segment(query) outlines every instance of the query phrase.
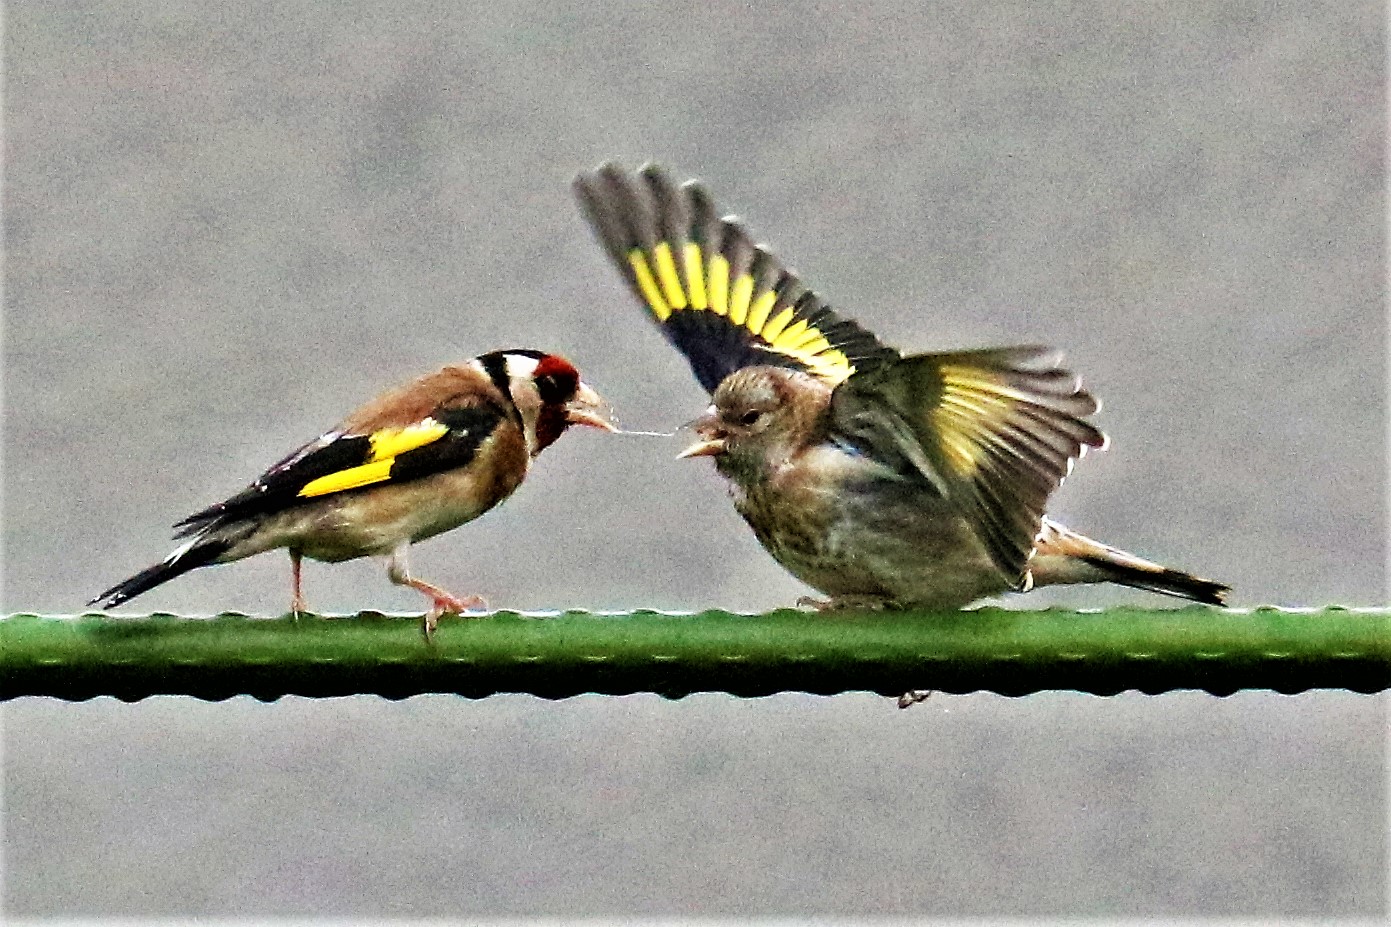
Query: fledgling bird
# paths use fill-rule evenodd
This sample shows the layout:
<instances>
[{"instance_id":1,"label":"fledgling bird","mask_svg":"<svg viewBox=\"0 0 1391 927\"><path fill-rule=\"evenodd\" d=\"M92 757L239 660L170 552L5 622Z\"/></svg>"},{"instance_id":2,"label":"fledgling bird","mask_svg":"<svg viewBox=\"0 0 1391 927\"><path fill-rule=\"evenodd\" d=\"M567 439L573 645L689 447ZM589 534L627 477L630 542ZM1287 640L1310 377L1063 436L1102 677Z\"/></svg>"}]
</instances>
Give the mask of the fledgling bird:
<instances>
[{"instance_id":1,"label":"fledgling bird","mask_svg":"<svg viewBox=\"0 0 1391 927\"><path fill-rule=\"evenodd\" d=\"M710 456L727 481L736 508L771 555L797 578L830 597L820 607L901 607L958 608L983 597L1050 584L1113 582L1211 604L1222 604L1229 587L1153 563L1082 536L1045 517L1047 499L1087 449L1104 447L1104 435L1086 420L1099 405L1044 347L1024 346L902 356L855 323L836 314L735 218L718 218L709 193L695 180L678 187L663 169L650 165L633 174L609 163L576 179L575 190L586 218L627 282L714 400L692 425L698 438L680 457Z\"/></svg>"},{"instance_id":2,"label":"fledgling bird","mask_svg":"<svg viewBox=\"0 0 1391 927\"><path fill-rule=\"evenodd\" d=\"M479 596L459 597L411 575L406 557L410 545L474 520L510 496L526 477L532 460L574 424L616 431L602 399L562 356L526 349L491 352L460 364L448 366L388 392L358 409L337 426L274 464L244 490L175 524L176 536L191 538L162 561L112 587L87 603L113 607L197 567L234 561L277 548L288 548L292 566L292 612L306 611L301 585L301 558L337 562L370 555L386 557L390 582L415 588L431 600L422 628L429 639L441 615L487 606Z\"/></svg>"}]
</instances>

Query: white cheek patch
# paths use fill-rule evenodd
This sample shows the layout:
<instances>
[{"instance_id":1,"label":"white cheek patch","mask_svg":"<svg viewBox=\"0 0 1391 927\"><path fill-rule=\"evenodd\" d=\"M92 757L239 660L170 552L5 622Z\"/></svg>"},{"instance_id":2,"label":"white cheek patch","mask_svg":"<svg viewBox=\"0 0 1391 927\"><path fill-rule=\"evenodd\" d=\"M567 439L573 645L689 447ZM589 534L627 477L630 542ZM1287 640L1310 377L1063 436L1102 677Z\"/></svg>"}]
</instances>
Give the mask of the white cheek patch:
<instances>
[{"instance_id":1,"label":"white cheek patch","mask_svg":"<svg viewBox=\"0 0 1391 927\"><path fill-rule=\"evenodd\" d=\"M506 354L505 359L505 367L509 380L508 390L514 403L522 413L524 419L531 423L534 417L534 408L539 407L539 398L533 376L539 365L538 359L516 354ZM528 432L533 427L529 423Z\"/></svg>"},{"instance_id":2,"label":"white cheek patch","mask_svg":"<svg viewBox=\"0 0 1391 927\"><path fill-rule=\"evenodd\" d=\"M509 378L513 380L522 379L530 379L534 374L539 364L537 359L508 353L505 357L505 365Z\"/></svg>"}]
</instances>

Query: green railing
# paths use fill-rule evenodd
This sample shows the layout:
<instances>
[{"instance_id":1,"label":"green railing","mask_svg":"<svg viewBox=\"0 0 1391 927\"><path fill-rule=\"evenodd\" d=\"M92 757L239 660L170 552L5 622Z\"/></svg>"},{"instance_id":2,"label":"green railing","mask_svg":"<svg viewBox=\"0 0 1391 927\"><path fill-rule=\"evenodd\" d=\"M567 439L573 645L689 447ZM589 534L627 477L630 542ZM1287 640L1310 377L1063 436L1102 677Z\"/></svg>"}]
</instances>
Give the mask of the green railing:
<instances>
[{"instance_id":1,"label":"green railing","mask_svg":"<svg viewBox=\"0 0 1391 927\"><path fill-rule=\"evenodd\" d=\"M1199 689L1222 695L1249 688L1292 693L1321 687L1374 693L1391 687L1391 609L1225 610L1196 607L1176 610L1019 611L990 608L967 612L828 614L782 611L760 615L659 613L522 615L504 612L475 619L446 618L429 644L421 636L419 619L373 613L334 619L224 615L213 618L13 615L0 620L0 698L43 696L77 700L106 695L130 701L155 694L179 694L214 700L244 694L267 700L290 694L315 697L367 694L398 698L425 693L454 693L472 698L515 691L556 699L585 693L655 692L672 698L709 690L756 697L786 690L828 694L860 689L894 696L909 690L986 691L1015 696L1050 689L1102 694Z\"/></svg>"}]
</instances>

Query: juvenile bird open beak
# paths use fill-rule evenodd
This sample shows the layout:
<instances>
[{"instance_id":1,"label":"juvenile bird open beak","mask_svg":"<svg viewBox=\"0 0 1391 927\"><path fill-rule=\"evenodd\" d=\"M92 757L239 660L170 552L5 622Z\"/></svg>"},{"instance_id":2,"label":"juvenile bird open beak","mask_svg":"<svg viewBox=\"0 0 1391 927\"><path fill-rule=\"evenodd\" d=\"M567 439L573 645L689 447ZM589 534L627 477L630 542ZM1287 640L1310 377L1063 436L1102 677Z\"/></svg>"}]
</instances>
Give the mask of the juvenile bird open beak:
<instances>
[{"instance_id":1,"label":"juvenile bird open beak","mask_svg":"<svg viewBox=\"0 0 1391 927\"><path fill-rule=\"evenodd\" d=\"M594 390L584 383L580 381L575 395L565 406L567 423L592 427L611 432L620 430L613 421L610 407Z\"/></svg>"},{"instance_id":2,"label":"juvenile bird open beak","mask_svg":"<svg viewBox=\"0 0 1391 927\"><path fill-rule=\"evenodd\" d=\"M685 425L683 429L692 429L696 434L698 439L677 455L676 460L703 456L716 456L725 452L727 438L718 427L715 411L712 407L701 416Z\"/></svg>"}]
</instances>

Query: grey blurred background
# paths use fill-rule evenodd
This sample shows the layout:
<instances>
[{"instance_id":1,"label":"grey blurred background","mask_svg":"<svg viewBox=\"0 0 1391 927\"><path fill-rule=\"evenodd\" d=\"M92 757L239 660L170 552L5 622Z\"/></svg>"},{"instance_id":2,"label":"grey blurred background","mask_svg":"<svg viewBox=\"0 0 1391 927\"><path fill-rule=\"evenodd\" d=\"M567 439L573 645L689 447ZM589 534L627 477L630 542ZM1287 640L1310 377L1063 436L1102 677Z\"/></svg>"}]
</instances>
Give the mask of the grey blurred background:
<instances>
[{"instance_id":1,"label":"grey blurred background","mask_svg":"<svg viewBox=\"0 0 1391 927\"><path fill-rule=\"evenodd\" d=\"M1073 528L1234 585L1236 605L1385 603L1384 11L1374 2L1250 3L528 3L8 3L5 18L4 609L64 612L168 551L168 524L239 489L265 466L389 384L488 349L527 345L567 353L632 427L671 428L705 403L683 362L645 321L582 224L567 187L575 172L609 158L699 176L839 308L909 350L1041 340L1060 347L1106 404L1100 418L1114 444L1079 467L1053 507ZM90 703L18 702L4 706L5 910L12 916L1022 915L1376 916L1387 904L1385 698L1248 695L937 697L907 713L876 697L487 699ZM518 496L480 521L415 549L417 573L505 608L770 608L806 592L765 555L729 506L708 463L672 461L676 442L575 433L546 454ZM142 610L284 612L288 559L275 555L191 574L132 603ZM327 611L420 608L371 561L306 568L310 604ZM1120 591L1070 589L1031 600L1085 606L1163 599Z\"/></svg>"}]
</instances>

